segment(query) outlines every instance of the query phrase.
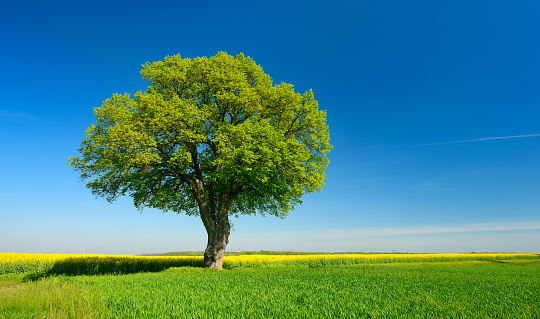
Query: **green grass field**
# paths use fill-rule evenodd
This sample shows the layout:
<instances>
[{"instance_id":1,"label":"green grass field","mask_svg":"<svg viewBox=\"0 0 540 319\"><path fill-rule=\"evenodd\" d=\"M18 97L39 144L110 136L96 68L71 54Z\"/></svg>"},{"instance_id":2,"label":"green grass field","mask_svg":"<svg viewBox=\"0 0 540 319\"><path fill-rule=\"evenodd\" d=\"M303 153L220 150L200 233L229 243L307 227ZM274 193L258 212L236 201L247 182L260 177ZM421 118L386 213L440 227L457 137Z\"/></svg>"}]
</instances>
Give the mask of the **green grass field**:
<instances>
[{"instance_id":1,"label":"green grass field","mask_svg":"<svg viewBox=\"0 0 540 319\"><path fill-rule=\"evenodd\" d=\"M463 261L313 266L280 266L237 268L219 271L189 267L171 268L162 272L119 275L77 276L55 275L44 277L28 274L0 274L0 318L540 318L540 261L532 259L495 261Z\"/></svg>"}]
</instances>

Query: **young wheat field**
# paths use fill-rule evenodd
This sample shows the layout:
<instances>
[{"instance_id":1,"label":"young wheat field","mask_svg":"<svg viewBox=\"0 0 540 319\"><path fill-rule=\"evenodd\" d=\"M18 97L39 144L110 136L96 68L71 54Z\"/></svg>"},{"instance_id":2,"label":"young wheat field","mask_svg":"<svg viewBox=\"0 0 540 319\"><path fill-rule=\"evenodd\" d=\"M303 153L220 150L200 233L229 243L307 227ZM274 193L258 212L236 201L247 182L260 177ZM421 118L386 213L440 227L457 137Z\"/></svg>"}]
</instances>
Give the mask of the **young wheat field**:
<instances>
[{"instance_id":1,"label":"young wheat field","mask_svg":"<svg viewBox=\"0 0 540 319\"><path fill-rule=\"evenodd\" d=\"M224 270L220 271L202 268L202 256L163 257L42 254L0 254L0 318L540 318L540 254L340 254L312 255L242 255L225 257Z\"/></svg>"}]
</instances>

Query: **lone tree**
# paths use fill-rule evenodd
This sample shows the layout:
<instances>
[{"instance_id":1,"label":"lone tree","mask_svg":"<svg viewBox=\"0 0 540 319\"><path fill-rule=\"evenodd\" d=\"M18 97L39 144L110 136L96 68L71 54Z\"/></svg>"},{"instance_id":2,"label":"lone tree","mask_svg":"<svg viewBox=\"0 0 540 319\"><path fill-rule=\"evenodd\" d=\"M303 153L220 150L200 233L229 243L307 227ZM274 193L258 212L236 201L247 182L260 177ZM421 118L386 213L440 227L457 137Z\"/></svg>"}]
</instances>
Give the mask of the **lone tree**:
<instances>
[{"instance_id":1,"label":"lone tree","mask_svg":"<svg viewBox=\"0 0 540 319\"><path fill-rule=\"evenodd\" d=\"M110 202L123 195L129 195L137 208L150 207L161 210L200 216L208 235L207 247L204 254L205 267L222 268L223 258L230 232L229 216L243 214L267 214L285 218L306 192L320 192L325 180L324 172L329 162L326 156L331 148L325 112L320 110L311 90L302 94L296 93L291 84L273 85L271 78L250 58L240 54L234 57L220 51L216 56L191 59L168 55L163 61L143 64L141 74L150 84L146 92L137 92L135 96L115 94L94 110L96 122L88 128L80 149L82 157L72 157L68 160L95 195L104 197Z\"/></svg>"}]
</instances>

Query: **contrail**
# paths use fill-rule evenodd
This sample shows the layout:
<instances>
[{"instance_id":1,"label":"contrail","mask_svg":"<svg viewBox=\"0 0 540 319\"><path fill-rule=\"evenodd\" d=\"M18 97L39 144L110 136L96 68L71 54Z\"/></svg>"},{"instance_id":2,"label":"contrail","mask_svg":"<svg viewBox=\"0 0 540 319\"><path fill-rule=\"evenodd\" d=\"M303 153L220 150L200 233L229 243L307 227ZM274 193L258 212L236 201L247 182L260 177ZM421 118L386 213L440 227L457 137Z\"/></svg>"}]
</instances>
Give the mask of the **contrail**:
<instances>
[{"instance_id":1,"label":"contrail","mask_svg":"<svg viewBox=\"0 0 540 319\"><path fill-rule=\"evenodd\" d=\"M441 145L448 144L465 143L483 141L489 140L508 139L516 138L533 137L539 137L540 135L540 134L530 134L528 135L517 135L513 136L493 137L488 137L475 139L465 140L456 141L442 142L435 143L421 144L413 145L416 146L428 146Z\"/></svg>"}]
</instances>

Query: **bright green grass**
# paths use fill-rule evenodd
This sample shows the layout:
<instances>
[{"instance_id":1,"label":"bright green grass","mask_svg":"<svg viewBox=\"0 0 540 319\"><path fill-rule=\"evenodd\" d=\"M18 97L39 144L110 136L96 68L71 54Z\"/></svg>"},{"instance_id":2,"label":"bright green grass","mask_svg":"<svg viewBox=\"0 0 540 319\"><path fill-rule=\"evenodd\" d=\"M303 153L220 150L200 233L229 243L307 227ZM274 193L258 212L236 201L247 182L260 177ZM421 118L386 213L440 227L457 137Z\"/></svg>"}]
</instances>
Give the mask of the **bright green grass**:
<instances>
[{"instance_id":1,"label":"bright green grass","mask_svg":"<svg viewBox=\"0 0 540 319\"><path fill-rule=\"evenodd\" d=\"M64 276L53 277L42 280L31 282L27 281L24 274L9 274L5 275L0 275L0 319L6 319L55 318L108 318L108 310L104 307L100 293L96 291L94 286L80 282L74 283L71 279Z\"/></svg>"},{"instance_id":2,"label":"bright green grass","mask_svg":"<svg viewBox=\"0 0 540 319\"><path fill-rule=\"evenodd\" d=\"M75 318L83 316L101 318L540 318L540 263L529 260L483 261L328 266L324 267L289 266L246 268L218 271L196 268L173 268L160 273L145 273L116 276L57 276L30 283L18 282L14 288L0 292L0 318L40 318L45 315L49 318ZM47 305L49 301L39 299L39 292L58 298L51 301L56 309L66 309L62 312L35 307L25 312L25 316L19 316L20 309L30 306L23 299L28 295L33 304ZM0 286L15 280L1 280L4 276L0 277ZM69 296L58 297L63 288ZM76 299L86 302L76 304Z\"/></svg>"}]
</instances>

